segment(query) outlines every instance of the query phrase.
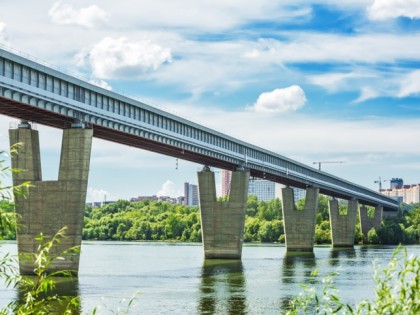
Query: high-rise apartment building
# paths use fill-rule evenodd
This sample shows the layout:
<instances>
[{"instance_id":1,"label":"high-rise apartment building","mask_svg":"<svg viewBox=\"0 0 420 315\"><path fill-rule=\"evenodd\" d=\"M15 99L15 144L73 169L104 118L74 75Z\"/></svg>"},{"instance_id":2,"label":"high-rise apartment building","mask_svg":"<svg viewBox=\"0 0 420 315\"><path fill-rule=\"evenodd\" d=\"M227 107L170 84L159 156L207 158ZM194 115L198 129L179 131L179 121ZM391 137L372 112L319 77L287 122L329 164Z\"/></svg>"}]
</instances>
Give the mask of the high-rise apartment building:
<instances>
[{"instance_id":1,"label":"high-rise apartment building","mask_svg":"<svg viewBox=\"0 0 420 315\"><path fill-rule=\"evenodd\" d=\"M294 203L297 204L297 202L301 199L306 197L306 191L307 190L298 188L292 187L294 194ZM276 187L276 198L282 199L281 198L281 189L286 187L285 185L281 184L277 184Z\"/></svg>"},{"instance_id":2,"label":"high-rise apartment building","mask_svg":"<svg viewBox=\"0 0 420 315\"><path fill-rule=\"evenodd\" d=\"M250 179L249 182L248 195L253 195L257 196L258 200L263 201L269 201L276 198L275 182L267 181L269 180L259 179Z\"/></svg>"},{"instance_id":3,"label":"high-rise apartment building","mask_svg":"<svg viewBox=\"0 0 420 315\"><path fill-rule=\"evenodd\" d=\"M199 202L198 197L198 186L196 185L190 184L187 182L185 182L184 185L184 204L190 206L198 206Z\"/></svg>"},{"instance_id":4,"label":"high-rise apartment building","mask_svg":"<svg viewBox=\"0 0 420 315\"><path fill-rule=\"evenodd\" d=\"M385 195L389 197L393 198L399 201L399 202L403 202L408 204L411 203L419 203L420 201L420 184L414 184L412 185L402 185L402 186L398 188L398 187L390 189L382 189L380 192Z\"/></svg>"},{"instance_id":5,"label":"high-rise apartment building","mask_svg":"<svg viewBox=\"0 0 420 315\"><path fill-rule=\"evenodd\" d=\"M401 178L392 178L390 181L390 189L399 189L403 187L404 183L403 184L403 179Z\"/></svg>"},{"instance_id":6,"label":"high-rise apartment building","mask_svg":"<svg viewBox=\"0 0 420 315\"><path fill-rule=\"evenodd\" d=\"M232 174L232 172L231 171L223 170L222 171L221 176L222 174L221 191L221 196L224 197L228 195L229 195L231 182Z\"/></svg>"}]
</instances>

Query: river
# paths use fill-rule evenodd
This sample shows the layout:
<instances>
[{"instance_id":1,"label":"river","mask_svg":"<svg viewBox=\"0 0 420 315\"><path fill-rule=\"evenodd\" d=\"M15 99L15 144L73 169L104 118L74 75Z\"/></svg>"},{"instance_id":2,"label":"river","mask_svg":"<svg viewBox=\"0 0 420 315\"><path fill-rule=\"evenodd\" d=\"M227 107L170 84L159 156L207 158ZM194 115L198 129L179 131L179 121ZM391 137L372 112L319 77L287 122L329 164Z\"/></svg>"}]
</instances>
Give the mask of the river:
<instances>
[{"instance_id":1,"label":"river","mask_svg":"<svg viewBox=\"0 0 420 315\"><path fill-rule=\"evenodd\" d=\"M322 278L334 272L338 272L335 281L344 301L348 303L355 303L364 299L374 298L373 261L377 260L385 268L396 247L369 247L357 246L352 250L347 249L335 250L328 246L315 247L313 254L287 255L283 245L245 245L243 249L243 257L241 261L227 260L204 260L201 244L175 243L117 242L84 241L82 245L82 250L78 282L64 288L68 294L80 294L82 298L81 313L89 313L96 305L98 314L115 314L118 308L122 310L132 296L137 292L138 294L133 305L130 309L130 314L279 314L291 297L302 291L301 284L320 286ZM17 296L13 289L6 289L0 279L0 309ZM16 243L2 241L0 245L0 256L7 252L16 253ZM407 246L409 252L420 257L420 246ZM316 269L318 274L315 278L310 275Z\"/></svg>"}]
</instances>

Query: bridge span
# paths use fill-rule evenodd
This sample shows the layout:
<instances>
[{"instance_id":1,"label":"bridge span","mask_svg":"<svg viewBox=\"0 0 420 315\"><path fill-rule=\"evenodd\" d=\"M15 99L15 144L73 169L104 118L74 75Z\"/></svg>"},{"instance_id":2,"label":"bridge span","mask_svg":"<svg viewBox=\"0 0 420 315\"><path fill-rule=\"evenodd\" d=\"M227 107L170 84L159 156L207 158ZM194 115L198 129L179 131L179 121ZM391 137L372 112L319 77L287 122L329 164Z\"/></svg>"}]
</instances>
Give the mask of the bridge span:
<instances>
[{"instance_id":1,"label":"bridge span","mask_svg":"<svg viewBox=\"0 0 420 315\"><path fill-rule=\"evenodd\" d=\"M214 175L207 167L199 174L200 204L202 212L206 206L220 218L225 215L222 208L237 209L235 220L243 220L243 204L247 189L247 182L250 175L294 187L307 189L307 207L314 213L319 193L333 197L348 200L349 210L354 205L373 206L388 212L396 212L400 206L397 201L369 189L290 159L281 155L237 139L166 112L141 102L105 89L9 50L0 49L0 113L23 120L19 129L10 131L11 142L25 142L25 150L31 151L31 155L19 154L12 163L31 170L32 175L14 175L15 183L27 179L37 182L40 186L49 184L42 181L39 159L39 150L38 137L30 127L27 121L64 129L59 181L52 186L63 185L64 181L75 180L72 184L74 201L67 193L58 200L54 199L51 203L59 204L74 203L74 212L78 213L76 204L80 204L85 197L90 156L91 136L152 151L205 165L234 171L229 206L214 206ZM295 206L288 201L294 196L288 187L283 190L283 215L287 216L287 210L293 212ZM216 232L212 226L208 232L203 227L203 236L206 249L206 239L217 243L211 234L231 235ZM202 223L215 220L213 216L208 217L202 213ZM234 238L242 246L241 235ZM28 202L22 201L23 208L30 207ZM239 231L244 228L242 222L236 227ZM301 219L313 222L312 213L310 217ZM226 256L230 256L229 250L222 249ZM78 169L77 172L67 170L65 165L72 169ZM74 224L76 229L80 229L80 222ZM77 191L82 192L81 196L75 197ZM44 186L44 192L53 188ZM50 207L40 203L37 207ZM332 199L332 209L337 207ZM293 249L292 241L287 248Z\"/></svg>"}]
</instances>

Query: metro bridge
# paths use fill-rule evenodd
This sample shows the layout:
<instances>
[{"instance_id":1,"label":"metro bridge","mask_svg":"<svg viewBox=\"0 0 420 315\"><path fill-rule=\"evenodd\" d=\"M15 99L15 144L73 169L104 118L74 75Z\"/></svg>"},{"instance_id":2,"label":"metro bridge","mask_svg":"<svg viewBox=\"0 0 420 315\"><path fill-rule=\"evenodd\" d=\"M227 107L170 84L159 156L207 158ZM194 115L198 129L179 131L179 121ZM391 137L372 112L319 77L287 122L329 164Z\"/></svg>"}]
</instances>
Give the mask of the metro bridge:
<instances>
[{"instance_id":1,"label":"metro bridge","mask_svg":"<svg viewBox=\"0 0 420 315\"><path fill-rule=\"evenodd\" d=\"M63 149L60 166L72 168L77 164L74 155L81 150L86 152L79 162L84 165L79 171L80 179L69 170L60 169L59 184L64 180L81 180L80 192L85 190L90 157L91 136L155 152L205 165L202 174L212 173L207 166L216 167L248 175L238 180L239 190L243 189L242 181L247 188L247 181L250 175L290 186L314 191L314 195L307 194L307 199L314 198L315 206L319 193L346 200L351 203L376 207L389 213L396 212L400 206L397 201L374 191L290 159L281 155L237 139L130 98L100 87L9 50L0 49L0 113L23 120L18 130L10 131L11 142L20 142L31 143L31 157L17 155L15 166L22 165L31 170L27 175L14 175L15 184L25 179L36 182L40 185L50 185L42 181L40 165L38 165L39 154L38 139L27 121L71 131L63 137ZM215 194L209 186L214 179L214 173L203 182L199 175L200 202L202 213L208 191L211 200ZM71 149L69 161L64 155L64 145L71 145L74 136L79 142L80 147ZM289 200L289 191L285 190L283 198ZM236 190L232 187L231 199L236 200L234 196ZM243 192L237 191L240 200L244 199ZM65 203L65 197L54 203ZM23 208L28 207L28 202L22 201ZM83 131L92 135L82 135ZM283 199L283 209L287 207ZM50 207L44 204L37 207Z\"/></svg>"}]
</instances>

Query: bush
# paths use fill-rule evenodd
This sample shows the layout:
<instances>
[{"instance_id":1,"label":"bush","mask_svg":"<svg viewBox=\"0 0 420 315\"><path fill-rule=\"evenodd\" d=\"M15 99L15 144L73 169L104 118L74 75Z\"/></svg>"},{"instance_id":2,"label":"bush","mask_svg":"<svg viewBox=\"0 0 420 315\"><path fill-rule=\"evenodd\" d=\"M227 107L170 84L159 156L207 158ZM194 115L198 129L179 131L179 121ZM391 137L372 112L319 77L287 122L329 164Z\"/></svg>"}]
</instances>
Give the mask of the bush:
<instances>
[{"instance_id":1,"label":"bush","mask_svg":"<svg viewBox=\"0 0 420 315\"><path fill-rule=\"evenodd\" d=\"M290 302L290 309L285 313L290 315L305 314L361 314L380 315L384 314L393 315L405 315L420 314L420 258L413 256L408 257L407 249L397 249L394 253L386 269L380 270L376 263L374 277L376 281L376 299L372 301L365 300L354 306L342 302L337 289L333 280L337 273L332 274L323 280L323 286L320 292L313 287L304 286L304 291ZM316 272L312 273L315 277Z\"/></svg>"}]
</instances>

